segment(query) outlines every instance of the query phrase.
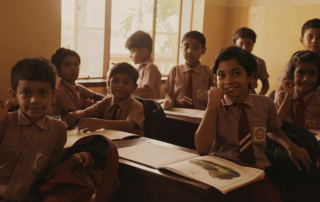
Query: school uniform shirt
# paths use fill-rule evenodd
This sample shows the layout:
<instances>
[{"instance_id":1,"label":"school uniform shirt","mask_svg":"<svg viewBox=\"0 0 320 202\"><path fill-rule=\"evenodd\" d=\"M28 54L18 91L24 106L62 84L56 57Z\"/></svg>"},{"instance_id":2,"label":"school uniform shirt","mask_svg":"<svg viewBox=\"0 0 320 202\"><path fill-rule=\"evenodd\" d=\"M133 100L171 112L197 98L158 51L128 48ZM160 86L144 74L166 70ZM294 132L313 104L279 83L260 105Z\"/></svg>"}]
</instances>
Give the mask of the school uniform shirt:
<instances>
[{"instance_id":1,"label":"school uniform shirt","mask_svg":"<svg viewBox=\"0 0 320 202\"><path fill-rule=\"evenodd\" d=\"M289 60L285 67L279 76L278 79L280 81L283 83L287 78L287 74L291 66L290 61L291 60ZM320 96L320 86L315 90L314 89L314 93L319 96Z\"/></svg>"},{"instance_id":2,"label":"school uniform shirt","mask_svg":"<svg viewBox=\"0 0 320 202\"><path fill-rule=\"evenodd\" d=\"M257 64L257 70L255 79L252 81L252 85L251 88L257 88L258 86L258 82L257 84L258 79L263 80L264 80L268 79L269 75L267 71L266 65L264 60L254 55L253 55L256 60Z\"/></svg>"},{"instance_id":3,"label":"school uniform shirt","mask_svg":"<svg viewBox=\"0 0 320 202\"><path fill-rule=\"evenodd\" d=\"M145 121L144 110L143 105L138 101L133 98L130 97L125 100L121 101L120 103L115 103L114 98L112 97L108 97L98 102L94 105L93 106L86 108L88 109L78 111L81 116L95 118L110 120L113 112L113 108L112 107L116 104L118 104L120 107L117 112L117 120L121 120L132 121L136 123L136 127L132 133L137 134L143 136L144 134L144 119Z\"/></svg>"},{"instance_id":4,"label":"school uniform shirt","mask_svg":"<svg viewBox=\"0 0 320 202\"><path fill-rule=\"evenodd\" d=\"M41 119L33 123L29 120L23 112L19 109L18 111L9 113L7 119L2 124L2 129L0 133L4 134L4 138L0 144L0 199L11 201L26 201L30 193L30 191L46 172L47 168L50 169L54 168L60 160L63 154L63 148L66 142L66 126L62 122L44 115Z\"/></svg>"},{"instance_id":5,"label":"school uniform shirt","mask_svg":"<svg viewBox=\"0 0 320 202\"><path fill-rule=\"evenodd\" d=\"M305 126L306 128L310 128L312 124L312 121L316 121L316 120L320 121L320 107L319 109L320 103L320 96L316 95L313 91L308 94L302 97L304 103L307 103L309 99L311 99L309 104L307 106L304 111L304 118ZM301 96L300 97L296 90L293 96L287 113L286 120L292 123L294 123L294 119L296 116L296 110L299 105L299 99ZM277 111L280 107L284 99L286 94L285 91L281 91L276 98L275 103L275 104Z\"/></svg>"},{"instance_id":6,"label":"school uniform shirt","mask_svg":"<svg viewBox=\"0 0 320 202\"><path fill-rule=\"evenodd\" d=\"M207 97L210 86L215 86L214 76L211 70L208 66L199 64L195 68L191 68L186 64L176 65L171 69L165 84L165 89L164 89L166 93L173 97L174 101L174 107L185 107L184 100L183 98L185 94L185 88L189 73L188 71L192 69L194 72L192 73L193 91L193 100L194 108L204 110L207 106Z\"/></svg>"},{"instance_id":7,"label":"school uniform shirt","mask_svg":"<svg viewBox=\"0 0 320 202\"><path fill-rule=\"evenodd\" d=\"M143 98L158 99L160 98L161 78L161 74L157 66L153 63L153 59L151 57L139 65L138 69L139 73L139 78L137 81L138 87L148 86L151 88L151 92L146 96L142 96L136 93L135 96L137 96Z\"/></svg>"},{"instance_id":8,"label":"school uniform shirt","mask_svg":"<svg viewBox=\"0 0 320 202\"><path fill-rule=\"evenodd\" d=\"M271 165L265 154L266 146L266 138L267 132L271 132L281 127L281 122L278 117L276 109L272 100L266 96L256 95L249 93L248 96L243 103L246 104L245 109L244 109L247 115L249 124L256 165L265 168ZM239 123L241 111L238 106L234 105L234 102L225 95L220 104L214 125L215 123L217 126L216 137L213 143L213 145L209 154L215 155L234 160L240 161L239 156L240 156L238 135L239 131Z\"/></svg>"},{"instance_id":9,"label":"school uniform shirt","mask_svg":"<svg viewBox=\"0 0 320 202\"><path fill-rule=\"evenodd\" d=\"M68 112L85 109L84 108L84 99L89 98L93 98L96 93L88 89L80 84L74 84L67 81L63 79L62 78L58 86L59 91L56 100L51 104L54 111L54 114L58 114L61 115L61 119L65 122L65 118Z\"/></svg>"}]
</instances>

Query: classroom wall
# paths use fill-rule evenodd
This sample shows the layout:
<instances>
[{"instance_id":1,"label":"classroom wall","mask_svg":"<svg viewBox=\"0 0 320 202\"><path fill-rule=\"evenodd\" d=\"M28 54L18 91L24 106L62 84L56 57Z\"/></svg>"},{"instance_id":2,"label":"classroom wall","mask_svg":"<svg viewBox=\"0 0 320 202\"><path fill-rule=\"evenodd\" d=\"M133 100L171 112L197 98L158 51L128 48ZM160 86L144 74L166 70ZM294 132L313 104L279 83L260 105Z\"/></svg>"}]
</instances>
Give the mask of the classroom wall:
<instances>
[{"instance_id":1,"label":"classroom wall","mask_svg":"<svg viewBox=\"0 0 320 202\"><path fill-rule=\"evenodd\" d=\"M61 0L30 0L26 1L10 0L0 0L0 23L1 27L0 48L0 66L1 70L0 79L0 85L1 99L5 101L9 98L8 90L10 87L10 72L13 65L20 59L30 56L41 56L50 59L53 52L60 47L61 25Z\"/></svg>"}]
</instances>

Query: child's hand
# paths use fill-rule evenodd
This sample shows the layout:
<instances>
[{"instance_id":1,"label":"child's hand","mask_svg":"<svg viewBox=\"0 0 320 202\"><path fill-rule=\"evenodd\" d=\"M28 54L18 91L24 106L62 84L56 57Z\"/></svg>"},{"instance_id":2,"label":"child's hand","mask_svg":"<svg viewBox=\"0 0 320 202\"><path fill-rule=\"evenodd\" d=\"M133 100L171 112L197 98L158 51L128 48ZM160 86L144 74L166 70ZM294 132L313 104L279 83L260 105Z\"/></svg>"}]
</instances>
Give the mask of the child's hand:
<instances>
[{"instance_id":1,"label":"child's hand","mask_svg":"<svg viewBox=\"0 0 320 202\"><path fill-rule=\"evenodd\" d=\"M5 120L8 114L8 112L13 102L10 98L9 100L7 100L5 104L3 105L5 106L1 106L0 109L0 122L6 121Z\"/></svg>"},{"instance_id":2,"label":"child's hand","mask_svg":"<svg viewBox=\"0 0 320 202\"><path fill-rule=\"evenodd\" d=\"M81 153L76 153L74 154L70 157L72 160L74 164L75 167L77 164L81 164L83 167L92 166L95 164L94 159L90 153L86 152L79 152Z\"/></svg>"},{"instance_id":3,"label":"child's hand","mask_svg":"<svg viewBox=\"0 0 320 202\"><path fill-rule=\"evenodd\" d=\"M103 120L94 118L83 118L79 121L78 126L78 130L83 130L83 132L94 131L99 130L97 129L105 128L105 122Z\"/></svg>"},{"instance_id":4,"label":"child's hand","mask_svg":"<svg viewBox=\"0 0 320 202\"><path fill-rule=\"evenodd\" d=\"M208 92L208 102L207 109L216 109L219 107L223 94L224 96L224 92L221 88L217 87L210 87L210 90Z\"/></svg>"},{"instance_id":5,"label":"child's hand","mask_svg":"<svg viewBox=\"0 0 320 202\"><path fill-rule=\"evenodd\" d=\"M286 94L291 95L293 95L295 91L294 88L295 86L294 81L290 80L285 80L283 84L283 89L285 90Z\"/></svg>"},{"instance_id":6,"label":"child's hand","mask_svg":"<svg viewBox=\"0 0 320 202\"><path fill-rule=\"evenodd\" d=\"M164 102L163 107L164 105L163 109L165 109L163 110L170 109L173 107L173 101L169 99L166 99Z\"/></svg>"},{"instance_id":7,"label":"child's hand","mask_svg":"<svg viewBox=\"0 0 320 202\"><path fill-rule=\"evenodd\" d=\"M307 151L307 150L304 149L293 144L292 148L288 149L288 152L293 163L297 168L300 172L301 168L298 162L299 161L303 164L308 172L310 172L310 166L312 162Z\"/></svg>"},{"instance_id":8,"label":"child's hand","mask_svg":"<svg viewBox=\"0 0 320 202\"><path fill-rule=\"evenodd\" d=\"M79 118L79 116L74 112L69 112L66 117L66 119L68 126L73 126L75 125Z\"/></svg>"}]
</instances>

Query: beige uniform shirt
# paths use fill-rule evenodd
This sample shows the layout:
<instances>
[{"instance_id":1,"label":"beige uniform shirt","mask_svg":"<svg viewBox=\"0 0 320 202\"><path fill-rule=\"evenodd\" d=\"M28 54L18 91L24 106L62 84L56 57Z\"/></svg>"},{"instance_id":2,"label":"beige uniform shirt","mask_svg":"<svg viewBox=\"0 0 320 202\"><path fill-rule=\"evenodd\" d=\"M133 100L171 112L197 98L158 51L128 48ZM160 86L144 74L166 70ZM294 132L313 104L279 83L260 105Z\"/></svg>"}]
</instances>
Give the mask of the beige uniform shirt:
<instances>
[{"instance_id":1,"label":"beige uniform shirt","mask_svg":"<svg viewBox=\"0 0 320 202\"><path fill-rule=\"evenodd\" d=\"M207 106L207 96L210 86L215 86L214 76L211 70L208 66L199 64L196 67L192 68L195 71L192 73L193 91L193 101L195 109L200 109L204 110ZM184 99L186 82L189 75L189 71L191 68L186 64L182 64L173 67L170 71L165 86L165 92L174 98L174 107L184 107Z\"/></svg>"},{"instance_id":2,"label":"beige uniform shirt","mask_svg":"<svg viewBox=\"0 0 320 202\"><path fill-rule=\"evenodd\" d=\"M114 98L112 97L108 97L98 102L94 105L84 110L79 111L80 114L85 117L99 118L102 119L110 120L111 116L111 113L113 105L117 104L121 107L118 111L117 118L118 116L120 121L121 120L132 121L136 123L136 127L132 133L134 133L143 136L144 134L144 119L145 121L144 110L143 105L138 101L133 98L129 97L129 98L119 103L115 103Z\"/></svg>"},{"instance_id":3,"label":"beige uniform shirt","mask_svg":"<svg viewBox=\"0 0 320 202\"><path fill-rule=\"evenodd\" d=\"M264 60L254 55L255 58L257 62L257 71L255 79L253 80L251 88L257 88L258 86L258 82L257 84L258 79L263 80L268 79L269 75L267 71L266 65Z\"/></svg>"},{"instance_id":4,"label":"beige uniform shirt","mask_svg":"<svg viewBox=\"0 0 320 202\"><path fill-rule=\"evenodd\" d=\"M312 127L312 121L320 121L320 98L317 94L316 96L313 91L308 94L302 97L302 98L306 104L310 98L311 99L304 112L305 123L305 127L308 128ZM287 113L286 120L292 123L294 122L294 117L296 117L296 110L299 104L299 100L300 96L297 92L295 92L292 99ZM275 103L275 105L277 110L279 109L284 99L286 94L285 91L281 91L276 98ZM293 115L292 117L291 111L290 113L292 107L292 111Z\"/></svg>"},{"instance_id":5,"label":"beige uniform shirt","mask_svg":"<svg viewBox=\"0 0 320 202\"><path fill-rule=\"evenodd\" d=\"M63 154L63 148L66 142L66 127L62 122L55 119L44 116L39 120L37 122L33 123L26 117L20 109L16 112L12 112L8 114L8 119L3 123L4 129L0 132L5 135L0 145L0 195L4 200L25 201L34 185L39 181L46 171L47 169L51 169L57 165Z\"/></svg>"},{"instance_id":6,"label":"beige uniform shirt","mask_svg":"<svg viewBox=\"0 0 320 202\"><path fill-rule=\"evenodd\" d=\"M142 98L159 99L160 99L161 78L161 74L157 66L153 63L153 59L151 57L139 65L138 69L139 73L139 78L137 81L138 87L148 86L152 89L150 93L146 96L142 96L138 94L134 94L137 96Z\"/></svg>"},{"instance_id":7,"label":"beige uniform shirt","mask_svg":"<svg viewBox=\"0 0 320 202\"><path fill-rule=\"evenodd\" d=\"M245 111L247 115L250 128L252 141L256 163L256 165L265 168L271 165L266 156L265 157L266 143L266 138L267 132L271 132L281 127L281 122L277 115L276 109L272 100L266 96L254 95L250 93L244 102L246 104ZM238 106L234 106L232 101L226 96L224 96L219 107L215 123L217 126L216 137L213 143L210 153L219 156L239 161L239 155L240 157L238 136L239 130L239 123L241 111Z\"/></svg>"}]
</instances>

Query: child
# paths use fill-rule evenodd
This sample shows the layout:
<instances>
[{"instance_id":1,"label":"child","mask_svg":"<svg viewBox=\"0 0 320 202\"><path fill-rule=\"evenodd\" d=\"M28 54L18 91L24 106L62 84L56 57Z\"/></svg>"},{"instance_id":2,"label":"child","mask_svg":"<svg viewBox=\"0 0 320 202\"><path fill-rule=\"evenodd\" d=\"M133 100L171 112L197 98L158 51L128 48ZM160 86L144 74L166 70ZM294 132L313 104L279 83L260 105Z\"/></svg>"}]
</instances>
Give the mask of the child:
<instances>
[{"instance_id":1,"label":"child","mask_svg":"<svg viewBox=\"0 0 320 202\"><path fill-rule=\"evenodd\" d=\"M138 70L139 72L138 86L136 91L131 94L134 96L143 98L160 99L161 78L161 74L157 66L153 62L153 60L151 56L153 43L151 36L147 33L142 31L137 31L128 38L126 42L125 46L130 52L130 57L135 64L139 64Z\"/></svg>"},{"instance_id":2,"label":"child","mask_svg":"<svg viewBox=\"0 0 320 202\"><path fill-rule=\"evenodd\" d=\"M256 41L256 36L255 32L251 29L244 27L239 29L238 29L233 36L233 40L234 44L241 48L241 49L246 50L251 53L253 49L254 45ZM255 88L259 87L257 82L259 78L260 79L262 83L262 87L260 92L259 95L265 95L267 92L269 88L269 83L268 79L269 75L267 71L265 61L257 56L253 55L255 58L257 62L257 69L256 76L253 80L252 82L250 91L256 95Z\"/></svg>"},{"instance_id":3,"label":"child","mask_svg":"<svg viewBox=\"0 0 320 202\"><path fill-rule=\"evenodd\" d=\"M45 174L53 171L57 171L63 167L73 168L77 162L81 163L85 166L94 164L92 156L88 153L82 153L74 154L69 160L58 166L57 165L63 154L63 150L66 140L66 128L63 123L55 119L50 118L45 115L45 111L57 96L58 91L55 87L56 81L56 72L55 68L48 60L41 58L26 58L19 61L11 70L11 84L12 88L9 91L12 100L18 102L21 108L17 111L8 113L9 108L12 101L8 100L3 108L0 108L0 201L26 201L32 198L33 190L32 190Z\"/></svg>"},{"instance_id":4,"label":"child","mask_svg":"<svg viewBox=\"0 0 320 202\"><path fill-rule=\"evenodd\" d=\"M308 21L302 26L301 32L301 36L300 41L306 51L307 50L314 52L319 55L320 55L320 19L315 18ZM285 89L283 89L283 84L287 77L288 70L290 69L290 61L289 61L282 72L279 76L278 79L280 82L275 94L275 97L277 97L278 93ZM315 89L314 93L320 96L320 89Z\"/></svg>"},{"instance_id":5,"label":"child","mask_svg":"<svg viewBox=\"0 0 320 202\"><path fill-rule=\"evenodd\" d=\"M279 118L282 120L286 120L292 123L296 123L302 126L312 129L320 129L320 108L319 110L320 102L320 97L313 92L320 84L320 56L312 51L297 51L292 57L290 61L290 67L288 71L287 80L284 81L283 86L284 90L279 93L275 101L275 104L278 111Z\"/></svg>"},{"instance_id":6,"label":"child","mask_svg":"<svg viewBox=\"0 0 320 202\"><path fill-rule=\"evenodd\" d=\"M266 145L266 134L274 141L280 144L286 148L293 162L300 171L300 167L298 161L302 162L308 171L311 163L308 152L292 143L280 128L281 122L278 118L274 104L270 98L263 96L251 94L249 91L257 69L257 64L255 58L250 53L235 46L221 50L217 55L213 69L216 77L218 87L211 88L208 93L208 105L203 119L196 133L195 140L195 145L198 152L203 155L210 153L219 156L230 159L254 164L264 169L270 165L270 163L265 155Z\"/></svg>"},{"instance_id":7,"label":"child","mask_svg":"<svg viewBox=\"0 0 320 202\"><path fill-rule=\"evenodd\" d=\"M92 105L90 98L91 99L98 101L104 98L105 96L101 94L92 91L79 84L74 83L78 78L79 74L80 62L80 57L75 51L68 49L63 48L59 48L56 53L52 55L51 61L55 66L57 70L58 75L61 79L59 86L58 84L59 93L56 100L52 104L53 109L55 114L61 115L61 119L65 122L65 117L68 112L83 109L87 107Z\"/></svg>"},{"instance_id":8,"label":"child","mask_svg":"<svg viewBox=\"0 0 320 202\"><path fill-rule=\"evenodd\" d=\"M73 126L78 121L79 130L84 130L84 132L97 130L102 128L107 129L120 130L137 134L142 136L144 133L144 111L141 103L130 96L136 90L137 86L136 82L139 76L138 71L134 67L127 63L117 63L112 67L110 74L110 80L108 86L109 86L114 97L105 98L94 105L84 110L80 110L73 112L69 112L67 115L67 122L69 126ZM84 118L86 117L96 117L94 118Z\"/></svg>"},{"instance_id":9,"label":"child","mask_svg":"<svg viewBox=\"0 0 320 202\"><path fill-rule=\"evenodd\" d=\"M181 41L182 45L181 48L183 52L184 59L186 60L185 64L178 65L173 67L170 72L166 82L165 87L166 96L164 104L164 109L169 109L173 107L179 107L201 109L203 110L206 109L207 103L207 92L214 83L214 76L212 72L208 66L201 65L200 61L201 55L204 55L206 51L206 40L203 34L197 31L190 31L184 35Z\"/></svg>"}]
</instances>

